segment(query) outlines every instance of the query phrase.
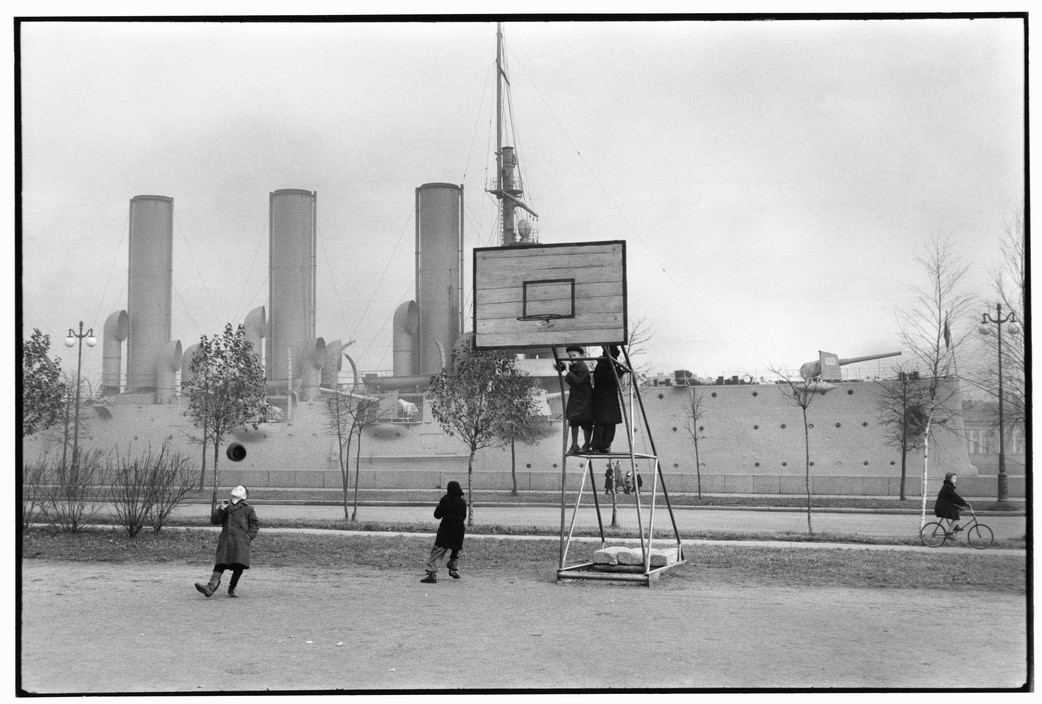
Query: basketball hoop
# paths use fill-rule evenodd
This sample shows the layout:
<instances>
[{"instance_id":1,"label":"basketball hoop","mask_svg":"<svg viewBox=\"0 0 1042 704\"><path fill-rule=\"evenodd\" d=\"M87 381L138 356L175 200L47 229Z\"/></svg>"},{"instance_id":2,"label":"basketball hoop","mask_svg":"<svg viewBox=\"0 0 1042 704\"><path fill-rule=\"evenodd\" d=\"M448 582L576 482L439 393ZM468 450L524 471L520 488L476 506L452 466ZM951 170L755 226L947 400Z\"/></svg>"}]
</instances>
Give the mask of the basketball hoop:
<instances>
[{"instance_id":1,"label":"basketball hoop","mask_svg":"<svg viewBox=\"0 0 1042 704\"><path fill-rule=\"evenodd\" d=\"M575 317L556 313L544 313L517 317L517 321L528 322L536 322L540 327L547 328L553 328L557 320L566 318Z\"/></svg>"}]
</instances>

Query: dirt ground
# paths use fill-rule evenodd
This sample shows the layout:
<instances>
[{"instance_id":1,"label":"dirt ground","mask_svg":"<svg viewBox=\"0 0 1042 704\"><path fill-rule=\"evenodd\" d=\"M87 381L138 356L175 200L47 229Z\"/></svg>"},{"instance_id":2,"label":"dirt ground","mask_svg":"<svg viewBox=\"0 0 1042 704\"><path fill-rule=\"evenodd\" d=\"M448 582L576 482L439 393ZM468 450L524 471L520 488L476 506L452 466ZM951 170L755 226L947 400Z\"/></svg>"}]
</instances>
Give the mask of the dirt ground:
<instances>
[{"instance_id":1,"label":"dirt ground","mask_svg":"<svg viewBox=\"0 0 1042 704\"><path fill-rule=\"evenodd\" d=\"M228 691L434 690L692 688L1009 688L1022 686L1027 676L1026 595L963 591L738 586L713 581L712 574L667 572L654 587L586 581L557 583L552 566L535 574L484 573L427 585L419 583L419 571L259 567L244 573L238 599L227 598L226 583L209 601L192 587L208 570L176 565L25 560L22 567L21 689L33 693L138 693ZM963 656L950 657L952 639L963 645Z\"/></svg>"}]
</instances>

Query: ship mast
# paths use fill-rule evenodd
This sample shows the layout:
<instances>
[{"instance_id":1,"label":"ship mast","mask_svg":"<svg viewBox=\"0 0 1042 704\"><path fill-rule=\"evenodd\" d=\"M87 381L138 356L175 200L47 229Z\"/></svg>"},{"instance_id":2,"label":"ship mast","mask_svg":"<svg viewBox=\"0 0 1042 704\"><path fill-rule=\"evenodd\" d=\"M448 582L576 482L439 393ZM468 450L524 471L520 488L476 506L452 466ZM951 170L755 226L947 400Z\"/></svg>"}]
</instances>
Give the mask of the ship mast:
<instances>
[{"instance_id":1,"label":"ship mast","mask_svg":"<svg viewBox=\"0 0 1042 704\"><path fill-rule=\"evenodd\" d=\"M509 78L504 67L503 36L501 23L497 23L497 52L496 63L497 85L496 127L497 137L497 173L495 189L490 191L501 201L502 219L501 246L535 243L535 233L530 222L523 220L516 222L515 208L519 207L530 213L534 218L538 218L538 214L523 202L520 179L514 179L517 163L514 147L503 145L503 130L505 122L503 93L505 85L509 91Z\"/></svg>"}]
</instances>

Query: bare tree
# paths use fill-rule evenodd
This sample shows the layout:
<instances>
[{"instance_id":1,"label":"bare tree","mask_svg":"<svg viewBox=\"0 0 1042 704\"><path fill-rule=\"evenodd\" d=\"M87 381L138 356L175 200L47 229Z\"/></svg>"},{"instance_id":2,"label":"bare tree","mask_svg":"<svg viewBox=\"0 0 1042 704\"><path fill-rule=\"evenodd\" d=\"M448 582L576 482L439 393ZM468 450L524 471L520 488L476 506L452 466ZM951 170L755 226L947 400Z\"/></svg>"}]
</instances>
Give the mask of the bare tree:
<instances>
[{"instance_id":1,"label":"bare tree","mask_svg":"<svg viewBox=\"0 0 1042 704\"><path fill-rule=\"evenodd\" d=\"M696 465L697 498L702 499L700 471L701 466L699 440L704 439L702 421L705 412L704 405L704 392L699 386L690 386L689 404L686 410L687 414L688 430L694 445Z\"/></svg>"},{"instance_id":2,"label":"bare tree","mask_svg":"<svg viewBox=\"0 0 1042 704\"><path fill-rule=\"evenodd\" d=\"M965 291L964 282L969 268L962 264L954 248L951 235L935 235L924 246L922 252L915 257L924 274L923 285L911 287L912 301L909 308L898 312L901 340L921 368L924 385L923 408L926 418L923 434L923 458L921 526L925 524L929 467L929 441L939 411L945 407L955 393L955 386L943 386L944 381L956 371L956 353L964 344L971 332L965 324L974 298Z\"/></svg>"},{"instance_id":3,"label":"bare tree","mask_svg":"<svg viewBox=\"0 0 1042 704\"><path fill-rule=\"evenodd\" d=\"M654 358L649 357L651 340L654 336L654 331L645 317L641 317L632 323L629 331L627 351L632 369L631 382L638 384L638 388L643 388L648 385Z\"/></svg>"},{"instance_id":4,"label":"bare tree","mask_svg":"<svg viewBox=\"0 0 1042 704\"><path fill-rule=\"evenodd\" d=\"M396 416L396 405L397 399L386 396L368 396L358 400L354 417L354 427L356 435L356 455L352 513L350 518L352 522L357 520L358 496L360 468L360 458L363 434L367 428L389 422ZM386 403L390 400L391 404Z\"/></svg>"},{"instance_id":5,"label":"bare tree","mask_svg":"<svg viewBox=\"0 0 1042 704\"><path fill-rule=\"evenodd\" d=\"M803 423L805 446L805 477L807 520L808 533L813 535L812 518L812 497L810 475L810 466L809 429L808 410L816 398L834 388L832 384L818 380L795 380L790 376L778 369L768 366L769 371L781 378L783 383L778 387L787 403L800 409Z\"/></svg>"},{"instance_id":6,"label":"bare tree","mask_svg":"<svg viewBox=\"0 0 1042 704\"><path fill-rule=\"evenodd\" d=\"M924 400L925 389L919 374L909 369L909 364L894 367L894 377L874 382L879 392L878 403L878 420L884 429L884 441L889 445L898 449L900 453L900 500L906 500L906 487L907 457L913 451L923 447L926 416Z\"/></svg>"}]
</instances>

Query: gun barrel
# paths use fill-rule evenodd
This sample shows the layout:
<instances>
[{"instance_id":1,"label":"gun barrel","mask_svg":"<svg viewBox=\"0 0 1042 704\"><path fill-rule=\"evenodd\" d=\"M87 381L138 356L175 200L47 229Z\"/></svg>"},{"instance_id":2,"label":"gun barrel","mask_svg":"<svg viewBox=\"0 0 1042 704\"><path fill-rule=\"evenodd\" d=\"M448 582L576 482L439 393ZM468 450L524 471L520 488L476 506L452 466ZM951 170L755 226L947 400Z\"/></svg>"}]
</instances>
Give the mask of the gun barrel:
<instances>
[{"instance_id":1,"label":"gun barrel","mask_svg":"<svg viewBox=\"0 0 1042 704\"><path fill-rule=\"evenodd\" d=\"M862 362L902 355L900 351L892 352L859 357L838 359L838 364L845 365Z\"/></svg>"}]
</instances>

